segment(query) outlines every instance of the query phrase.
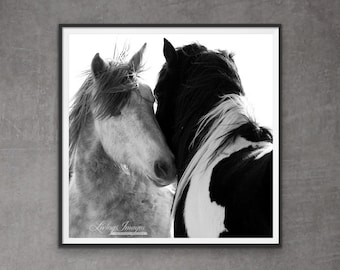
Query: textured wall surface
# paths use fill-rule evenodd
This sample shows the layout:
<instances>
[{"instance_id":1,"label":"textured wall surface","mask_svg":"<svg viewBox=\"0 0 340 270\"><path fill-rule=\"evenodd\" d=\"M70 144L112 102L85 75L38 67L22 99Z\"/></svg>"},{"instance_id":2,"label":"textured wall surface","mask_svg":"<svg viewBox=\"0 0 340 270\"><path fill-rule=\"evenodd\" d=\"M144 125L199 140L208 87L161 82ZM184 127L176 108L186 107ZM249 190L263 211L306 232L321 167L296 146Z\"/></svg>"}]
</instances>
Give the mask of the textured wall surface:
<instances>
[{"instance_id":1,"label":"textured wall surface","mask_svg":"<svg viewBox=\"0 0 340 270\"><path fill-rule=\"evenodd\" d=\"M28 0L0 0L0 216L0 269L154 269L339 269L340 261L340 176L340 80L340 26L339 22L340 2L336 0L320 1L213 0L203 1L150 0L136 3L132 1L86 0L60 1ZM282 27L281 152L282 246L278 248L260 247L153 247L59 248L58 243L58 123L59 119L58 104L58 23L281 23Z\"/></svg>"}]
</instances>

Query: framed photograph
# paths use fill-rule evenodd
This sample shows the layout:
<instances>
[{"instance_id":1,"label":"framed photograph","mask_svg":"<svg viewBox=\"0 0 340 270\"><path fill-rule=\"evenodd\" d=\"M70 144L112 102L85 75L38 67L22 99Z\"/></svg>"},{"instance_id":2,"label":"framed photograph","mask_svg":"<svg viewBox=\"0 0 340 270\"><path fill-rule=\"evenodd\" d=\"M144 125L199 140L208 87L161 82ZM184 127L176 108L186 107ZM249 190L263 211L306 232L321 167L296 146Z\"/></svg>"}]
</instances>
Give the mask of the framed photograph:
<instances>
[{"instance_id":1,"label":"framed photograph","mask_svg":"<svg viewBox=\"0 0 340 270\"><path fill-rule=\"evenodd\" d=\"M61 123L60 245L89 244L215 244L280 245L279 112L280 69L280 25L59 25Z\"/></svg>"}]
</instances>

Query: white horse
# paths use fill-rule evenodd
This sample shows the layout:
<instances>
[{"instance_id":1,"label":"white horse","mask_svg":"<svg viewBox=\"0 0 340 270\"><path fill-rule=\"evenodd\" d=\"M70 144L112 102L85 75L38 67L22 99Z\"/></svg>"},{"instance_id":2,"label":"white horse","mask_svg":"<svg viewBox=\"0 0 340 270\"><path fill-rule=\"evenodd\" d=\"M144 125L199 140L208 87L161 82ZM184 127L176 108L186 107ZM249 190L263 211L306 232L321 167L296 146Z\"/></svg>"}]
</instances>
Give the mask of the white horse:
<instances>
[{"instance_id":1,"label":"white horse","mask_svg":"<svg viewBox=\"0 0 340 270\"><path fill-rule=\"evenodd\" d=\"M154 98L150 88L146 85L139 82L138 75L141 68L141 60L146 44L125 64L122 59L126 56L126 50L107 63L103 61L97 53L92 60L91 71L76 96L70 112L70 176L69 201L70 221L69 226L70 237L169 237L170 227L170 215L173 193L169 187L164 187L176 181L176 171L172 154L168 147L155 119L153 109Z\"/></svg>"}]
</instances>

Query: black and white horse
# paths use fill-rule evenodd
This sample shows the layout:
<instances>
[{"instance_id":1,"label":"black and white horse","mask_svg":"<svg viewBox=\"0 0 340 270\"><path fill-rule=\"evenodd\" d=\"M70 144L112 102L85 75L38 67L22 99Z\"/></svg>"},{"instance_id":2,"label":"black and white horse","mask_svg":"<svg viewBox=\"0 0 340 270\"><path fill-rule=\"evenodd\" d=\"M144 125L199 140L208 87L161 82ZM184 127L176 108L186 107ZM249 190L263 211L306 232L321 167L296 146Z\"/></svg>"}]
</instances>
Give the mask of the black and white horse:
<instances>
[{"instance_id":1,"label":"black and white horse","mask_svg":"<svg viewBox=\"0 0 340 270\"><path fill-rule=\"evenodd\" d=\"M231 55L224 51L212 51L199 44L192 44L175 49L165 38L164 43L164 54L166 62L160 72L155 91L158 103L156 117L171 149L175 156L179 180L172 211L174 237L263 237L272 235L272 136L269 130L258 125L249 111L236 67Z\"/></svg>"}]
</instances>

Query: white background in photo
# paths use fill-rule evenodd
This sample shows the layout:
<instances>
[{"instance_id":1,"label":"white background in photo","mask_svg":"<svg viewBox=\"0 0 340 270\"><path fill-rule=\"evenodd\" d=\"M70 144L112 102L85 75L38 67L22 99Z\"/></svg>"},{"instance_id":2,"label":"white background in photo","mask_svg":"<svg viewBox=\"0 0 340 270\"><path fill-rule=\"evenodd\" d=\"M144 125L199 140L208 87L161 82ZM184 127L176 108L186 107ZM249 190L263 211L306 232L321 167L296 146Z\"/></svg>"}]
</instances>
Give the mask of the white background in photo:
<instances>
[{"instance_id":1,"label":"white background in photo","mask_svg":"<svg viewBox=\"0 0 340 270\"><path fill-rule=\"evenodd\" d=\"M91 62L95 54L98 52L103 59L112 59L115 45L120 52L126 44L129 46L129 57L139 50L146 41L147 45L144 57L145 70L141 75L142 79L153 89L157 81L159 72L165 61L163 54L163 38L167 38L175 47L186 45L193 42L198 42L210 49L221 49L235 53L234 59L247 97L251 104L257 121L266 127L273 128L273 117L274 104L273 99L275 71L274 65L277 64L274 60L275 55L273 50L274 46L274 39L272 34L233 33L219 34L198 33L190 34L184 33L172 34L149 33L143 34L136 32L136 34L79 33L69 35L69 101L71 102L74 95L79 89L81 85L85 80L84 71L89 70Z\"/></svg>"}]
</instances>

